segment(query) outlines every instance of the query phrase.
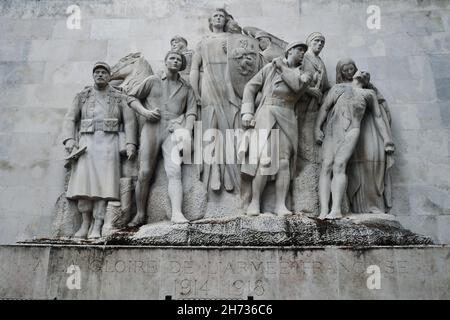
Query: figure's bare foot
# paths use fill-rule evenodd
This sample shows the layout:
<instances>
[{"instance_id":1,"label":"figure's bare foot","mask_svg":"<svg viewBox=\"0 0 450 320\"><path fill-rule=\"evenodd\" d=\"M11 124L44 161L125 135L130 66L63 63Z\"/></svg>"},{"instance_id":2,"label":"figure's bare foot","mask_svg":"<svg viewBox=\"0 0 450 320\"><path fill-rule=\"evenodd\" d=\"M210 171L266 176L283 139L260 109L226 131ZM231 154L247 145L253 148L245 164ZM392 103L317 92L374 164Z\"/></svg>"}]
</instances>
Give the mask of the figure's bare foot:
<instances>
[{"instance_id":1,"label":"figure's bare foot","mask_svg":"<svg viewBox=\"0 0 450 320\"><path fill-rule=\"evenodd\" d=\"M255 202L257 201L252 201L249 205L247 209L247 215L250 216L256 216L260 215L260 210L259 203Z\"/></svg>"},{"instance_id":2,"label":"figure's bare foot","mask_svg":"<svg viewBox=\"0 0 450 320\"><path fill-rule=\"evenodd\" d=\"M212 190L217 191L219 191L221 187L220 176L219 169L217 165L213 165L211 170L212 170L210 182L210 186Z\"/></svg>"},{"instance_id":3,"label":"figure's bare foot","mask_svg":"<svg viewBox=\"0 0 450 320\"><path fill-rule=\"evenodd\" d=\"M89 231L90 225L90 221L87 222L85 221L84 220L79 230L75 233L73 237L76 238L86 239Z\"/></svg>"},{"instance_id":4,"label":"figure's bare foot","mask_svg":"<svg viewBox=\"0 0 450 320\"><path fill-rule=\"evenodd\" d=\"M332 210L326 217L326 219L330 219L331 220L343 218L343 216L341 212L340 211L336 211Z\"/></svg>"},{"instance_id":5,"label":"figure's bare foot","mask_svg":"<svg viewBox=\"0 0 450 320\"><path fill-rule=\"evenodd\" d=\"M292 215L294 214L289 210L288 210L286 206L280 206L275 208L274 212L277 216L282 217Z\"/></svg>"},{"instance_id":6,"label":"figure's bare foot","mask_svg":"<svg viewBox=\"0 0 450 320\"><path fill-rule=\"evenodd\" d=\"M97 239L101 237L101 233L97 230L93 229L90 234L89 233L88 239Z\"/></svg>"},{"instance_id":7,"label":"figure's bare foot","mask_svg":"<svg viewBox=\"0 0 450 320\"><path fill-rule=\"evenodd\" d=\"M94 219L94 224L90 234L89 233L88 239L94 239L101 238L101 231L103 224L103 220L101 219L96 219L95 221Z\"/></svg>"},{"instance_id":8,"label":"figure's bare foot","mask_svg":"<svg viewBox=\"0 0 450 320\"><path fill-rule=\"evenodd\" d=\"M181 212L177 212L179 213L172 213L172 217L171 220L173 223L180 224L187 223L190 221L188 220L187 220Z\"/></svg>"},{"instance_id":9,"label":"figure's bare foot","mask_svg":"<svg viewBox=\"0 0 450 320\"><path fill-rule=\"evenodd\" d=\"M143 225L145 222L145 215L143 214L139 214L139 212L127 226L130 227L135 227Z\"/></svg>"},{"instance_id":10,"label":"figure's bare foot","mask_svg":"<svg viewBox=\"0 0 450 320\"><path fill-rule=\"evenodd\" d=\"M326 218L328 214L328 212L323 212L319 215L318 219L322 220L326 219Z\"/></svg>"}]
</instances>

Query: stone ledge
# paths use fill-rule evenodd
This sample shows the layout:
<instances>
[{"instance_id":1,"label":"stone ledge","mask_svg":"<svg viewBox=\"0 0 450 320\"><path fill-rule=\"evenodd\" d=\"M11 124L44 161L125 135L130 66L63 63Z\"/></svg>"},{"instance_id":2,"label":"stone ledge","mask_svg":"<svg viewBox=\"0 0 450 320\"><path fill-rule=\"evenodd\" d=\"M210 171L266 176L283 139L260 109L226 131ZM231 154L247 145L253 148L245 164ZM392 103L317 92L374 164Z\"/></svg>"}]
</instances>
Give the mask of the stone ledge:
<instances>
[{"instance_id":1,"label":"stone ledge","mask_svg":"<svg viewBox=\"0 0 450 320\"><path fill-rule=\"evenodd\" d=\"M295 215L283 218L278 217L271 214L263 214L257 217L251 217L239 215L210 219L204 219L186 224L172 224L169 220L143 226L138 229L131 229L119 230L106 237L96 240L82 240L69 238L41 239L28 240L22 243L73 244L116 245L184 246L328 246L387 246L410 245L426 245L433 244L432 240L428 237L416 234L402 227L395 217L390 215L362 214L347 215L343 220L324 221L302 215Z\"/></svg>"}]
</instances>

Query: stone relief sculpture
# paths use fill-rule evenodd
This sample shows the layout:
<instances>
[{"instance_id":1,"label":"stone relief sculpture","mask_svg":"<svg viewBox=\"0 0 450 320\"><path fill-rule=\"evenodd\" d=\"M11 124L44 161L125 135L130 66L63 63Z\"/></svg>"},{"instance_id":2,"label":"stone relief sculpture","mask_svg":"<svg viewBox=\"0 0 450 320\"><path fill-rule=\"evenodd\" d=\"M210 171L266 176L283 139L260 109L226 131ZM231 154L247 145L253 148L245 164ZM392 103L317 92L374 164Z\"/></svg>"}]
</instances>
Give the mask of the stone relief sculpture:
<instances>
[{"instance_id":1,"label":"stone relief sculpture","mask_svg":"<svg viewBox=\"0 0 450 320\"><path fill-rule=\"evenodd\" d=\"M259 46L262 51L260 53L268 64L270 62L274 59L280 56L282 56L283 52L283 50L272 42L272 38L268 33L261 31L260 31L256 33L255 37L259 42Z\"/></svg>"},{"instance_id":2,"label":"stone relief sculpture","mask_svg":"<svg viewBox=\"0 0 450 320\"><path fill-rule=\"evenodd\" d=\"M257 44L256 40L240 33L241 29L225 9L216 9L209 19L211 34L204 37L198 44L193 57L190 78L191 83L198 103L201 107L201 115L203 132L212 129L218 129L224 138L228 129L241 129L239 114L242 94L244 85L262 66L255 54ZM201 170L202 180L209 190L219 191L223 189L230 192L239 190L240 182L239 169L236 163L225 163L224 158L225 154L235 153L235 146L225 142L215 146L213 163L203 163ZM203 67L203 75L200 83L200 71Z\"/></svg>"},{"instance_id":3,"label":"stone relief sculpture","mask_svg":"<svg viewBox=\"0 0 450 320\"><path fill-rule=\"evenodd\" d=\"M71 174L66 195L68 199L77 201L78 208L82 216L81 228L75 233L75 237L84 238L100 238L108 201L120 201L120 180L121 174L119 132L122 126L125 135L126 155L130 158L135 157L137 144L136 133L137 128L135 114L128 108L125 95L114 89L109 85L110 77L110 66L103 62L99 62L94 65L93 74L95 85L87 88L77 94L64 119L63 132L63 142L66 149L70 153L71 167Z\"/></svg>"},{"instance_id":4,"label":"stone relief sculpture","mask_svg":"<svg viewBox=\"0 0 450 320\"><path fill-rule=\"evenodd\" d=\"M383 138L385 152L389 154L395 151L389 129L383 120L381 108L378 104L378 100L374 91L367 88L371 76L366 72L358 71L353 77L352 86L345 84L337 84L331 89L320 110L315 129L315 136L318 144L323 144L323 156L321 173L319 183L320 211L319 219L334 219L342 217L342 203L347 187L347 179L346 171L348 162L354 152L360 136L362 119L368 110L374 115L374 123ZM330 195L332 198L332 208L330 213L329 208ZM321 128L326 120L325 129Z\"/></svg>"},{"instance_id":5,"label":"stone relief sculpture","mask_svg":"<svg viewBox=\"0 0 450 320\"><path fill-rule=\"evenodd\" d=\"M325 38L320 32L314 32L307 37L306 43L308 46L308 50L305 54L302 66L302 71L309 72L313 75L313 83L299 102L298 113L307 115L312 114L314 118L317 111L318 111L323 97L330 88L326 69L325 65L319 55L323 50L325 43ZM304 125L305 117L299 117L299 146L299 150L301 150L301 157L310 162L317 161L318 157L317 147L314 146L314 139L311 128Z\"/></svg>"},{"instance_id":6,"label":"stone relief sculpture","mask_svg":"<svg viewBox=\"0 0 450 320\"><path fill-rule=\"evenodd\" d=\"M300 71L299 67L307 48L305 44L298 42L287 45L284 58L278 58L268 64L249 81L245 87L241 113L243 126L249 128L254 120L254 133L258 135L261 140L261 130L268 130L267 140L263 145L260 140L257 145L262 146L261 150L257 150L257 164L248 163L242 164L241 171L253 177L252 186L252 197L246 213L251 216L260 215L260 197L268 179L276 176L276 195L275 214L282 216L292 213L286 206L286 199L290 185L290 181L293 177L295 172L297 152L297 138L298 132L295 111L296 102L306 90L311 79L311 75ZM255 99L259 91L263 94L259 107L255 109ZM278 140L274 136L274 132L278 133Z\"/></svg>"},{"instance_id":7,"label":"stone relief sculpture","mask_svg":"<svg viewBox=\"0 0 450 320\"><path fill-rule=\"evenodd\" d=\"M325 37L319 32L313 32L307 38L306 43L309 49L306 53L301 67L303 71L313 74L313 80L305 95L301 97L296 108L299 115L298 119L298 143L297 176L294 181L294 193L298 195L293 198L293 207L296 212L302 212L312 217L318 216L319 199L317 190L317 186L319 181L320 165L320 158L319 147L315 144L313 135L315 122L317 117L320 104L330 87L327 72L325 65L320 56L325 45Z\"/></svg>"},{"instance_id":8,"label":"stone relief sculpture","mask_svg":"<svg viewBox=\"0 0 450 320\"><path fill-rule=\"evenodd\" d=\"M237 120L238 106L232 104L229 100L232 90L227 67L228 65L228 59L226 50L227 42L226 24L231 18L229 14L223 9L218 9L214 11L209 19L211 34L204 37L197 45L192 61L190 77L190 82L194 91L197 101L201 106L201 115L203 132L209 129L218 129L223 132L228 129L239 127ZM201 168L203 183L210 189L218 191L223 187L229 192L238 187L239 180L238 169L236 165L224 165L220 164L224 151L220 146L215 149L215 163L211 164L204 163ZM200 82L200 68L203 68L203 75L201 83ZM227 146L224 146L225 151Z\"/></svg>"},{"instance_id":9,"label":"stone relief sculpture","mask_svg":"<svg viewBox=\"0 0 450 320\"><path fill-rule=\"evenodd\" d=\"M64 145L71 154L67 157L71 172L66 195L70 201L58 199L58 210L66 210L58 219L65 225L61 235L73 234L77 238L101 239L131 245L137 239L145 239L146 243L167 245L188 243L222 245L223 241L230 244L325 244L332 243L347 244L357 228L348 223L349 219L370 219L360 215L347 215L348 219L330 222L337 228L331 239L321 231L324 223L315 218L319 211L319 219L337 219L342 217L342 203L348 198L353 213L386 213L392 206L389 170L393 164L392 155L394 148L390 127L390 115L385 99L371 83L368 72L357 72L356 64L350 59L341 59L336 68L337 84L330 89L326 68L320 57L326 38L318 31L309 35L305 44L301 42L287 43L270 33L254 27L242 28L225 9L216 9L209 18L210 34L203 37L195 51L187 49L188 41L180 35L172 37L163 72L154 75L152 68L141 53L129 53L110 69L106 63L97 63L93 70L95 86L87 88L78 94L64 121ZM232 129L237 139L214 145L213 162L202 161L200 166L185 161L185 156L192 156L191 145L204 144L204 135L210 128L226 137L228 129ZM73 233L79 215L68 222L63 220L76 210L82 213L81 227ZM197 129L193 130L196 118L201 121L201 142L196 141ZM399 229L406 242L416 239L414 235ZM379 232L366 225L356 232ZM228 154L236 155L235 162L225 162ZM394 219L387 215L371 215L378 219ZM321 163L319 145L322 144L323 158ZM138 147L139 151L138 161L133 161ZM400 239L393 230L391 239ZM138 230L133 227L148 224Z\"/></svg>"},{"instance_id":10,"label":"stone relief sculpture","mask_svg":"<svg viewBox=\"0 0 450 320\"><path fill-rule=\"evenodd\" d=\"M153 74L152 67L140 52L136 53L131 53L124 57L119 60L111 69L111 80L122 80L116 87L127 94L135 87L141 83L146 78Z\"/></svg>"},{"instance_id":11,"label":"stone relief sculpture","mask_svg":"<svg viewBox=\"0 0 450 320\"><path fill-rule=\"evenodd\" d=\"M243 28L243 33L258 40L260 52L264 59L265 63L271 62L275 58L284 55L284 51L288 44L287 42L272 34L259 28L255 27L250 27L248 26Z\"/></svg>"},{"instance_id":12,"label":"stone relief sculpture","mask_svg":"<svg viewBox=\"0 0 450 320\"><path fill-rule=\"evenodd\" d=\"M149 77L131 92L128 99L129 106L146 119L141 132L140 141L139 164L139 175L136 190L137 214L128 226L137 226L145 223L147 202L151 180L154 174L159 152L162 152L165 170L168 178L168 190L172 211L171 222L180 223L188 222L182 212L182 202L183 190L181 178L181 153L184 149L177 146L177 140L174 136L174 131L187 133L187 137L181 137L189 140L197 113L197 107L193 91L186 81L180 77L179 72L186 67L185 57L178 51L169 51L165 58L165 69L162 73ZM144 100L144 105L139 102ZM174 149L180 151L174 153Z\"/></svg>"},{"instance_id":13,"label":"stone relief sculpture","mask_svg":"<svg viewBox=\"0 0 450 320\"><path fill-rule=\"evenodd\" d=\"M349 161L348 168L348 184L347 193L351 211L355 213L384 213L388 212L392 206L392 199L390 170L394 162L391 154L384 152L384 147L383 138L380 133L376 128L374 115L369 110L362 119L360 136L355 151ZM346 58L339 61L336 67L336 83L350 83L354 75L358 70L354 60ZM366 88L371 89L375 92L380 109L382 119L386 128L390 134L391 119L389 109L386 101L380 92L370 81Z\"/></svg>"},{"instance_id":14,"label":"stone relief sculpture","mask_svg":"<svg viewBox=\"0 0 450 320\"><path fill-rule=\"evenodd\" d=\"M173 51L177 51L183 54L186 60L186 65L185 69L179 72L179 73L185 81L189 82L189 78L194 51L189 49L188 48L188 42L184 37L177 35L172 38L170 42L172 52Z\"/></svg>"}]
</instances>

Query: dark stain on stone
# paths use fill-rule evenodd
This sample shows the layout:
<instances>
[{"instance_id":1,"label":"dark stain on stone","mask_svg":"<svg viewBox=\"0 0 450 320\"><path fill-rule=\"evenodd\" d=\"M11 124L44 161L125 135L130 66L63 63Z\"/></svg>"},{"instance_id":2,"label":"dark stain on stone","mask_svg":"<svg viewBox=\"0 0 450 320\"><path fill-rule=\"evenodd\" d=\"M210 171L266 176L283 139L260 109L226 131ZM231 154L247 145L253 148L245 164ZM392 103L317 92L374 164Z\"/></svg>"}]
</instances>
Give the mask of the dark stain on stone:
<instances>
[{"instance_id":1,"label":"dark stain on stone","mask_svg":"<svg viewBox=\"0 0 450 320\"><path fill-rule=\"evenodd\" d=\"M431 200L427 198L424 202L423 207L424 210L428 212L436 213L441 214L450 214L450 208L445 208L439 205Z\"/></svg>"},{"instance_id":2,"label":"dark stain on stone","mask_svg":"<svg viewBox=\"0 0 450 320\"><path fill-rule=\"evenodd\" d=\"M37 160L33 162L30 166L31 170L32 169L36 167L39 167L45 170L46 169L49 167L49 161L47 160Z\"/></svg>"},{"instance_id":3,"label":"dark stain on stone","mask_svg":"<svg viewBox=\"0 0 450 320\"><path fill-rule=\"evenodd\" d=\"M0 160L0 170L9 171L13 170L14 168L8 160Z\"/></svg>"}]
</instances>

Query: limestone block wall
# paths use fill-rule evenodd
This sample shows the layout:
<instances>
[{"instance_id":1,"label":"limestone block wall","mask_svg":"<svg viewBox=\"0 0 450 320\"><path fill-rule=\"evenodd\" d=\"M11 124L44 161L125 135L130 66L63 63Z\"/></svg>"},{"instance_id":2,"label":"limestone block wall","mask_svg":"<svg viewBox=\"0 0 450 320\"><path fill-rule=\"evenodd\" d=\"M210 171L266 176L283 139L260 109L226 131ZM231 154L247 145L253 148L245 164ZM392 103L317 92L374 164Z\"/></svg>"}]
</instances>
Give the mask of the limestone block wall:
<instances>
[{"instance_id":1,"label":"limestone block wall","mask_svg":"<svg viewBox=\"0 0 450 320\"><path fill-rule=\"evenodd\" d=\"M94 1L80 0L2 0L0 4L0 219L0 243L12 243L23 239L50 235L53 205L63 189L64 172L63 165L64 152L60 139L62 119L75 94L91 82L91 67L96 60L104 60L112 64L130 52L142 52L155 70L159 70L171 37L176 34L184 35L192 49L208 29L207 18L212 8L224 6L242 26L254 26L268 31L287 41L302 40L312 31L321 31L327 38L322 56L333 84L336 63L340 58L353 57L360 69L371 72L373 82L381 91L389 103L393 120L393 132L397 148L393 172L394 192L394 208L392 212L407 227L417 232L432 236L437 243L450 243L450 1L438 0L381 0L264 0L98 0ZM67 7L77 4L81 10L81 29L67 29ZM367 9L371 4L380 7L381 29L369 29Z\"/></svg>"}]
</instances>

